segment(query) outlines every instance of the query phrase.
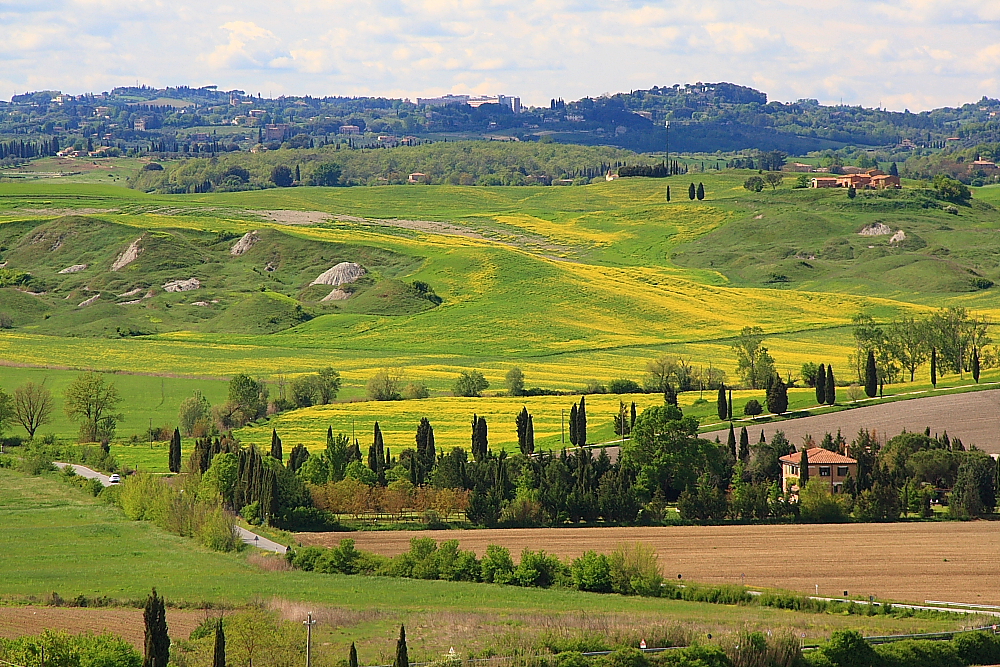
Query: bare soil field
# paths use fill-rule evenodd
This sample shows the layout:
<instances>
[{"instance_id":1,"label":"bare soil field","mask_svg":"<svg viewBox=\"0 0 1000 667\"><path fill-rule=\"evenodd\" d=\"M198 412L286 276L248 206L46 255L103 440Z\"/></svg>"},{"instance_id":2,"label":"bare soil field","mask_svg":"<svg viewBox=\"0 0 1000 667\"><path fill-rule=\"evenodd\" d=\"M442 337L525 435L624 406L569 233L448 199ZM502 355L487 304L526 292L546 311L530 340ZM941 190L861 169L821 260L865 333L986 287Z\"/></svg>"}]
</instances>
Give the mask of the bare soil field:
<instances>
[{"instance_id":1,"label":"bare soil field","mask_svg":"<svg viewBox=\"0 0 1000 667\"><path fill-rule=\"evenodd\" d=\"M845 593L918 603L929 600L1000 605L1000 563L1000 521L857 524L619 528L581 528L398 532L300 533L297 537L304 544L335 546L342 538L354 539L358 548L390 556L408 550L411 538L430 537L439 541L458 539L463 549L472 549L481 557L490 543L508 547L516 558L523 549L544 550L564 558L576 557L588 550L609 553L620 542L642 541L651 544L659 554L664 576L709 584L744 584L754 587L773 587L815 594L837 596Z\"/></svg>"},{"instance_id":2,"label":"bare soil field","mask_svg":"<svg viewBox=\"0 0 1000 667\"><path fill-rule=\"evenodd\" d=\"M922 431L928 426L933 434L947 431L950 437L959 437L967 447L973 445L989 453L1000 453L1000 390L987 390L914 399L864 407L770 424L737 423L737 427L745 424L751 433L751 442L756 442L762 429L768 439L778 430L783 431L790 442L799 447L808 434L818 443L826 432L836 433L839 428L848 442L863 428L876 431L880 437L892 437L905 430ZM706 433L701 436L713 440L717 435L724 443L728 430Z\"/></svg>"},{"instance_id":3,"label":"bare soil field","mask_svg":"<svg viewBox=\"0 0 1000 667\"><path fill-rule=\"evenodd\" d=\"M96 634L110 632L121 636L128 641L137 649L142 651L144 643L143 609L28 606L0 606L0 637L13 638L28 634L34 635L44 630L64 631L70 633L92 632ZM190 634L206 617L207 611L167 609L167 624L172 637L186 639Z\"/></svg>"}]
</instances>

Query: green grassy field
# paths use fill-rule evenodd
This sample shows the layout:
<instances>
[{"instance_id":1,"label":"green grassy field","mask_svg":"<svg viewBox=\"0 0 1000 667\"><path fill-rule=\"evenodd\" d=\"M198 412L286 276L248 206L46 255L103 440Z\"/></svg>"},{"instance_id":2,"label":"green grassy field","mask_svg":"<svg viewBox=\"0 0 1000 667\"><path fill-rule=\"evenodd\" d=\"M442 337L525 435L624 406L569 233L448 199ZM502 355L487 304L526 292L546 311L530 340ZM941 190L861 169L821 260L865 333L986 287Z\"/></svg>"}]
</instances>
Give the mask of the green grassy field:
<instances>
[{"instance_id":1,"label":"green grassy field","mask_svg":"<svg viewBox=\"0 0 1000 667\"><path fill-rule=\"evenodd\" d=\"M355 639L373 652L389 649L393 625L404 621L421 639L410 647L416 661L445 653L451 644L461 651L479 650L523 634L535 637L546 632L564 636L623 624L636 630L673 625L690 633L726 633L746 627L765 629L793 628L817 640L837 629L852 626L870 634L951 630L962 621L811 614L756 607L738 607L583 593L562 589L548 590L448 582L267 571L243 555L213 554L189 540L162 532L148 523L129 522L116 510L49 476L32 478L0 468L0 522L5 546L0 553L0 596L10 602L43 597L55 592L67 600L78 595L142 599L154 585L170 602L245 604L260 600L297 613L313 610L341 619L326 629L339 650ZM455 626L482 628L476 633L451 632Z\"/></svg>"},{"instance_id":2,"label":"green grassy field","mask_svg":"<svg viewBox=\"0 0 1000 667\"><path fill-rule=\"evenodd\" d=\"M956 304L991 318L998 314L997 288L978 289L972 280L1000 280L995 234L1000 216L988 202L1000 201L998 188L976 189L976 203L953 216L905 189L901 199L846 198L844 192L780 189L753 194L741 188L747 173L726 171L672 178L673 202L665 202L663 180L627 179L581 187L456 187L294 188L199 195L149 195L115 186L60 182L0 183L0 234L11 269L31 270L48 292L37 297L9 288L0 290L0 311L13 314L15 329L0 332L0 359L20 364L221 378L243 371L274 380L332 365L345 377L344 399L361 397L366 380L382 367L399 368L407 380L426 382L435 398L445 397L460 369L480 368L496 392L511 365L522 367L529 385L573 391L589 380L642 379L647 361L663 354L681 355L697 366L713 365L735 375L730 338L746 325L762 326L779 371L795 375L804 361L826 362L845 370L851 348L850 317L862 310L881 319ZM411 415L440 406L459 425L462 409L426 403L389 406L357 403L291 414L278 421L283 429L304 431L325 422L345 431L348 423L383 417L404 435ZM345 256L369 265L373 278L356 299L335 307L320 304L306 284L320 270ZM172 417L182 390L161 401L160 378L152 377L133 396L123 433ZM118 306L127 287L157 287L162 280L200 276L206 286L194 293L159 293L138 305ZM130 241L141 236L156 240L120 275L106 268ZM428 283L444 301L436 308L387 288L416 280ZM226 252L234 238L255 229L267 239L243 258ZM856 233L878 221L908 234L903 244ZM709 197L700 203L683 197L688 181L704 181ZM551 440L558 401L540 408ZM72 211L85 211L90 222L51 220ZM76 304L97 291L108 303L80 308ZM77 262L94 268L66 276L57 272ZM268 257L278 257L274 274L262 279ZM201 308L190 303L211 297L220 303ZM50 246L32 241L41 229ZM605 423L594 428L601 439L607 436ZM498 418L512 408L496 403ZM450 439L465 440L464 425Z\"/></svg>"}]
</instances>

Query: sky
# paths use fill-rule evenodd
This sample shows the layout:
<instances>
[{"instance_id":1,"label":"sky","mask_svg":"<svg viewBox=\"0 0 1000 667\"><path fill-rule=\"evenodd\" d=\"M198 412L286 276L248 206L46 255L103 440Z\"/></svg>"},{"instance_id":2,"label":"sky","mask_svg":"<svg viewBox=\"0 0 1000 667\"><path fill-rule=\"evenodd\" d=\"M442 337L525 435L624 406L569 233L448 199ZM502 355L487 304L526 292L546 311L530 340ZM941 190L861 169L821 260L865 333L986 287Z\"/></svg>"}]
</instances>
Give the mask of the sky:
<instances>
[{"instance_id":1,"label":"sky","mask_svg":"<svg viewBox=\"0 0 1000 667\"><path fill-rule=\"evenodd\" d=\"M525 104L547 105L550 98L574 99L659 85L725 81L758 88L780 102L812 97L824 102L917 111L1000 97L1000 0L622 0L89 0L0 0L0 98L33 90L60 90L67 93L100 92L122 85L211 85L265 95L373 95L416 98L451 93L519 95Z\"/></svg>"}]
</instances>

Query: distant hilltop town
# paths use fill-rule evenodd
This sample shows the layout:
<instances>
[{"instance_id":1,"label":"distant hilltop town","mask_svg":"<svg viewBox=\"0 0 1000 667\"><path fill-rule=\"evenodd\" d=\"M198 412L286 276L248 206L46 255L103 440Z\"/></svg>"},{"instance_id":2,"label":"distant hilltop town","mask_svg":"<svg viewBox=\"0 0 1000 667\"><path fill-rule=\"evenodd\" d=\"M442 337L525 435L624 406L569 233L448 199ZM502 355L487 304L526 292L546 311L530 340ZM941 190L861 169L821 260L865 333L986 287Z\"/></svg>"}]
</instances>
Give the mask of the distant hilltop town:
<instances>
[{"instance_id":1,"label":"distant hilltop town","mask_svg":"<svg viewBox=\"0 0 1000 667\"><path fill-rule=\"evenodd\" d=\"M445 106L451 104L465 104L473 108L477 108L486 104L494 104L506 107L516 114L521 113L522 109L520 97L503 95L487 96L453 95L450 94L439 97L431 98L417 98L417 104L424 106Z\"/></svg>"}]
</instances>

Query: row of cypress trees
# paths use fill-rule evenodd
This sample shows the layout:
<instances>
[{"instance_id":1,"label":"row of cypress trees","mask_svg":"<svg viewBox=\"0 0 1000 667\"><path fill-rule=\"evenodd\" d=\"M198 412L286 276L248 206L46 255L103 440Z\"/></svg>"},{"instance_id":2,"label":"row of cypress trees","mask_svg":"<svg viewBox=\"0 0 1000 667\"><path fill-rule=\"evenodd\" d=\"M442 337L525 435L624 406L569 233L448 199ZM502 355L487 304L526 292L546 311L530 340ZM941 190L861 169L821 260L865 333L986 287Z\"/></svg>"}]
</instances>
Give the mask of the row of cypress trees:
<instances>
[{"instance_id":1,"label":"row of cypress trees","mask_svg":"<svg viewBox=\"0 0 1000 667\"><path fill-rule=\"evenodd\" d=\"M571 409L569 419L569 437L570 441L573 446L583 446L587 444L587 420L585 396L581 396L580 404L574 403Z\"/></svg>"}]
</instances>

